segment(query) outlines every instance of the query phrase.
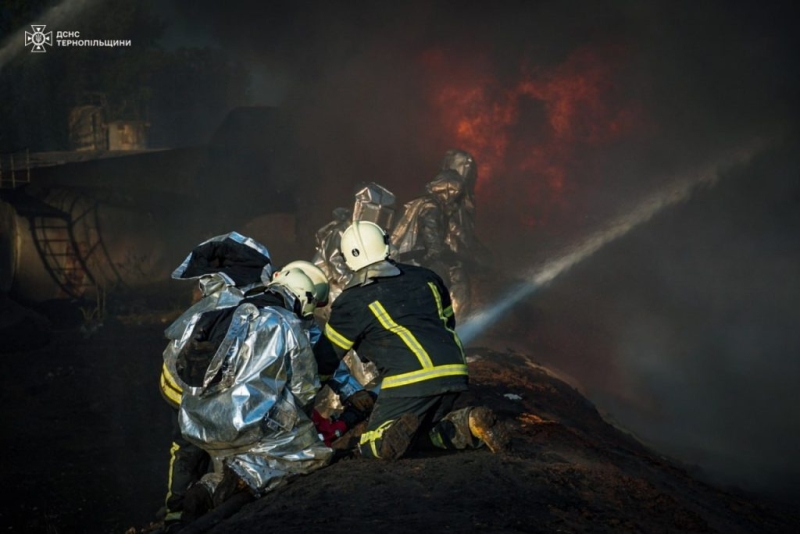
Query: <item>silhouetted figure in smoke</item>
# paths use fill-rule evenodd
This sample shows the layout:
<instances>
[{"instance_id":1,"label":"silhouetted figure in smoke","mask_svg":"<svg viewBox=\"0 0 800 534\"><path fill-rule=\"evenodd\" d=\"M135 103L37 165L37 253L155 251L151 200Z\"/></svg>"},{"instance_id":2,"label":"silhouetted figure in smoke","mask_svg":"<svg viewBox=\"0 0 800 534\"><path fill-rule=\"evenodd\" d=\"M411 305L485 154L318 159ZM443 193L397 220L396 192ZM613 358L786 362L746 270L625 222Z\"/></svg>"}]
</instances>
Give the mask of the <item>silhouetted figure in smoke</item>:
<instances>
[{"instance_id":1,"label":"silhouetted figure in smoke","mask_svg":"<svg viewBox=\"0 0 800 534\"><path fill-rule=\"evenodd\" d=\"M446 240L451 249L458 254L465 255L469 249L472 253L483 251L483 246L478 240L475 233L475 206L474 193L477 180L477 165L471 154L459 149L451 149L446 152L441 165L441 170L455 170L464 180L464 192L456 212L449 219Z\"/></svg>"},{"instance_id":2,"label":"silhouetted figure in smoke","mask_svg":"<svg viewBox=\"0 0 800 534\"><path fill-rule=\"evenodd\" d=\"M426 185L426 194L407 203L402 217L394 229L391 237L392 255L400 262L427 267L437 273L448 284L455 311L462 316L468 313L470 298L470 282L467 270L467 259L475 241L472 220L465 203L467 183L456 170L447 169L440 172L435 179Z\"/></svg>"}]
</instances>

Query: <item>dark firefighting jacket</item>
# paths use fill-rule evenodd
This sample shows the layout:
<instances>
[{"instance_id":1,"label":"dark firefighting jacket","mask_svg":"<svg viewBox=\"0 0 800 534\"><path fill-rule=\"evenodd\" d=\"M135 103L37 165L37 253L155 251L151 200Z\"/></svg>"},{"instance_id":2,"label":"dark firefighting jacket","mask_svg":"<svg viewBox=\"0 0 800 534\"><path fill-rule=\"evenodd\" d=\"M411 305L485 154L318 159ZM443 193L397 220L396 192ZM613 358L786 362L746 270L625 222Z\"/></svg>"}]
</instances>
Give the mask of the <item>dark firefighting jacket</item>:
<instances>
[{"instance_id":1,"label":"dark firefighting jacket","mask_svg":"<svg viewBox=\"0 0 800 534\"><path fill-rule=\"evenodd\" d=\"M348 286L333 304L330 318L324 330L326 343L319 343L316 351L321 373L324 367L332 365L327 350L332 350L340 359L351 349L355 349L360 357L372 361L378 369L382 378L380 396L385 397L425 396L467 390L468 372L463 349L459 338L455 331L455 321L448 291L441 278L430 269L387 261L377 266L369 266L356 273Z\"/></svg>"}]
</instances>

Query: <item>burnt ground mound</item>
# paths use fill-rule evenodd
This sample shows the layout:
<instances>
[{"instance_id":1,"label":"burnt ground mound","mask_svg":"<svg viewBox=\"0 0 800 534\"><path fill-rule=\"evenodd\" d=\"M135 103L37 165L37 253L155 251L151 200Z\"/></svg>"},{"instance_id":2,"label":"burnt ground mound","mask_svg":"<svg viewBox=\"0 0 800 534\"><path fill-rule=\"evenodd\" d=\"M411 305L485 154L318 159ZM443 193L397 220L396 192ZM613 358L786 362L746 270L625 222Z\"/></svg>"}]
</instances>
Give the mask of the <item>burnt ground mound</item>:
<instances>
[{"instance_id":1,"label":"burnt ground mound","mask_svg":"<svg viewBox=\"0 0 800 534\"><path fill-rule=\"evenodd\" d=\"M520 351L469 348L471 390L460 399L460 405L486 404L495 410L512 435L511 451L495 455L486 450L421 455L390 463L346 458L310 475L298 477L208 529L210 533L279 531L300 533L329 531L364 532L798 532L800 527L798 512L735 489L716 487L704 481L694 469L663 456L607 422L580 392ZM89 333L73 328L52 331L49 343L27 351L3 353L2 393L4 469L1 476L6 495L0 512L0 520L7 532L58 533L83 532L148 533L158 531L157 512L163 502L170 442L170 411L157 388L164 343L163 330L172 317L167 313L145 317L133 315L111 319Z\"/></svg>"}]
</instances>

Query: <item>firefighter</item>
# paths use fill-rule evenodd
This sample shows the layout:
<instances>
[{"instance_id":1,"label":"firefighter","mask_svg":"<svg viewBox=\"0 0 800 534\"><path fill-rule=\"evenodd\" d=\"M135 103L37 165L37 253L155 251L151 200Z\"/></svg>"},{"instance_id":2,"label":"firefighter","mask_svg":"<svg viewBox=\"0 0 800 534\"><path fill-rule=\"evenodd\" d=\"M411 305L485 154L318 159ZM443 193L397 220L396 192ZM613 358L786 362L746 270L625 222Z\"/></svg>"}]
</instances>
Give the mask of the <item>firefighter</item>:
<instances>
[{"instance_id":1,"label":"firefighter","mask_svg":"<svg viewBox=\"0 0 800 534\"><path fill-rule=\"evenodd\" d=\"M334 452L322 441L310 416L320 383L315 360L304 319L312 316L316 306L313 281L299 268L283 269L265 289L247 295L237 307L210 311L198 316L189 341L178 357L179 377L184 383L179 420L184 439L208 452L215 460L215 470L190 489L196 496L183 514L195 519L212 507L218 506L237 493L258 497L284 482L287 477L311 472L328 464Z\"/></svg>"},{"instance_id":2,"label":"firefighter","mask_svg":"<svg viewBox=\"0 0 800 534\"><path fill-rule=\"evenodd\" d=\"M174 411L172 442L170 449L164 524L166 533L181 528L187 489L211 469L211 460L207 452L183 438L178 423L178 416L183 390L175 366L177 355L186 342L187 330L193 328L195 317L209 311L223 309L238 305L246 291L263 284L262 278L269 280L274 272L268 250L261 244L236 232L232 232L209 239L195 247L182 263L172 274L173 279L197 279L200 299L196 302L165 330L165 335L170 341L164 352L164 361L160 378L160 392Z\"/></svg>"},{"instance_id":3,"label":"firefighter","mask_svg":"<svg viewBox=\"0 0 800 534\"><path fill-rule=\"evenodd\" d=\"M467 185L464 179L456 170L448 169L439 172L435 178L426 185L426 194L407 203L402 217L398 222L392 233L393 256L400 262L429 267L447 282L455 310L460 315L467 315L470 299L470 281L466 265L469 255L468 243L473 242L466 239L459 214L464 211L464 199L467 192Z\"/></svg>"},{"instance_id":4,"label":"firefighter","mask_svg":"<svg viewBox=\"0 0 800 534\"><path fill-rule=\"evenodd\" d=\"M327 420L315 409L314 420L327 445L333 445L336 439L368 417L374 405L375 394L367 390L357 378L346 362L342 359L332 376L320 375L321 382L329 387L332 393L330 396L318 400L321 409L325 407L326 401L330 405L334 399L338 399L338 408L333 421ZM329 300L336 297L332 294L325 272L318 266L305 260L296 260L285 265L282 270L273 274L273 281L279 280L283 273L295 268L301 269L313 282L317 311L328 306ZM312 346L316 345L322 334L313 314L304 318L304 325L309 335ZM363 369L359 368L360 372L363 376Z\"/></svg>"},{"instance_id":5,"label":"firefighter","mask_svg":"<svg viewBox=\"0 0 800 534\"><path fill-rule=\"evenodd\" d=\"M457 254L464 256L469 255L474 256L476 252L485 253L485 247L477 238L475 230L475 189L477 181L477 165L473 157L470 153L460 149L451 149L446 152L441 165L441 171L454 170L464 179L464 189L456 210L449 218L446 240L450 248Z\"/></svg>"},{"instance_id":6,"label":"firefighter","mask_svg":"<svg viewBox=\"0 0 800 534\"><path fill-rule=\"evenodd\" d=\"M322 339L315 348L321 372L335 367L339 358L354 348L360 356L374 362L381 374L381 388L366 430L361 437L358 448L362 457L392 460L402 457L415 441L422 448L460 449L476 447L485 444L494 452L502 450L507 442L505 434L497 425L494 413L487 407L469 407L453 411L457 396L468 388L468 370L463 349L455 328L455 319L448 290L440 276L428 268L397 263L389 259L389 244L387 235L377 224L357 220L341 236L341 250L347 264L354 272L349 283L335 302Z\"/></svg>"},{"instance_id":7,"label":"firefighter","mask_svg":"<svg viewBox=\"0 0 800 534\"><path fill-rule=\"evenodd\" d=\"M175 412L173 437L171 446L164 523L166 533L181 528L187 490L212 469L211 460L206 451L184 438L178 424L178 414L184 389L178 375L184 368L179 369L179 357L192 336L208 337L207 333L198 336L203 327L194 332L200 317L205 313L237 307L250 292L263 291L263 286L284 271L299 269L312 280L314 301L319 307L327 302L329 291L327 280L323 272L311 263L302 260L290 263L274 274L268 249L252 239L234 232L212 238L196 246L171 276L176 279L197 279L200 298L164 332L170 341L164 353L164 362L160 379L161 393ZM372 397L364 392L358 381L348 374L345 366L326 382L337 393L345 406L354 408L357 415L366 417L372 405ZM303 316L301 323L312 344L319 339L321 333L312 316ZM195 345L194 357L202 356L204 345ZM351 408L348 421L356 420ZM217 336L224 334L224 330L217 329ZM185 356L180 364L186 366Z\"/></svg>"},{"instance_id":8,"label":"firefighter","mask_svg":"<svg viewBox=\"0 0 800 534\"><path fill-rule=\"evenodd\" d=\"M352 211L343 207L338 207L333 212L333 219L315 233L316 249L312 262L324 272L331 286L330 300L334 300L346 284L352 273L345 263L339 251L339 243L342 232L350 225L352 218Z\"/></svg>"},{"instance_id":9,"label":"firefighter","mask_svg":"<svg viewBox=\"0 0 800 534\"><path fill-rule=\"evenodd\" d=\"M316 233L316 251L312 261L324 271L329 280L331 287L331 302L335 299L349 280L352 272L347 266L341 254L339 245L342 232L355 220L364 220L374 222L386 228L391 226L395 208L395 195L384 187L374 182L362 182L355 186L353 211L343 207L336 208L333 212L333 220L321 228ZM324 313L326 321L328 313Z\"/></svg>"}]
</instances>

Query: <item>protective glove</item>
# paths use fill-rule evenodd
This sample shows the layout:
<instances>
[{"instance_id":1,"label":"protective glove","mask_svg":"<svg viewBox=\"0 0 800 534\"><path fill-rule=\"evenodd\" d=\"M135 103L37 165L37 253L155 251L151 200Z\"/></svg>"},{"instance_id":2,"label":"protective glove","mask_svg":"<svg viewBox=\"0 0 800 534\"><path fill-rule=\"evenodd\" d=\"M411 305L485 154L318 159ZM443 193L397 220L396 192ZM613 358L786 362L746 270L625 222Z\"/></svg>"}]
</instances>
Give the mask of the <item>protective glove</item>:
<instances>
[{"instance_id":1,"label":"protective glove","mask_svg":"<svg viewBox=\"0 0 800 534\"><path fill-rule=\"evenodd\" d=\"M361 390L356 392L346 399L344 401L345 407L351 407L360 412L366 415L370 414L374 406L375 400L375 395L367 390Z\"/></svg>"}]
</instances>

